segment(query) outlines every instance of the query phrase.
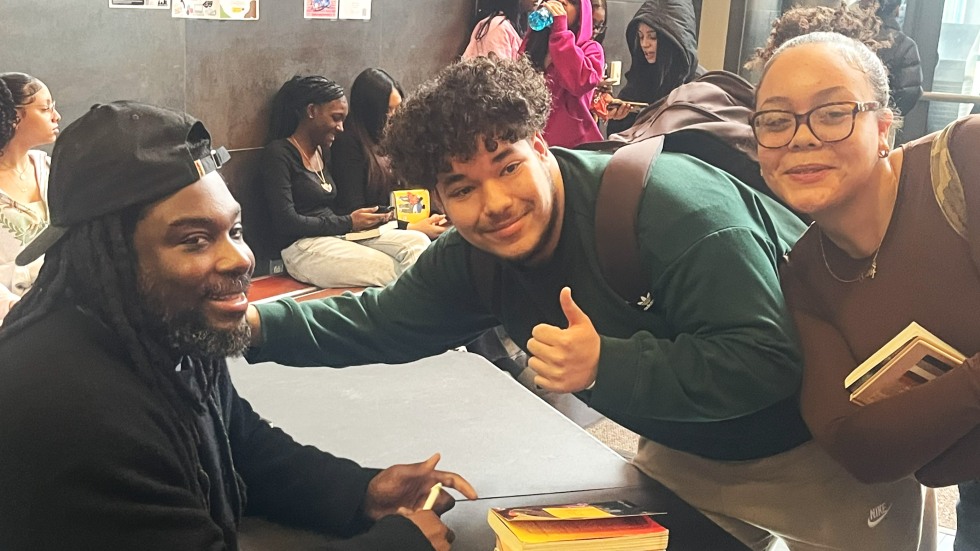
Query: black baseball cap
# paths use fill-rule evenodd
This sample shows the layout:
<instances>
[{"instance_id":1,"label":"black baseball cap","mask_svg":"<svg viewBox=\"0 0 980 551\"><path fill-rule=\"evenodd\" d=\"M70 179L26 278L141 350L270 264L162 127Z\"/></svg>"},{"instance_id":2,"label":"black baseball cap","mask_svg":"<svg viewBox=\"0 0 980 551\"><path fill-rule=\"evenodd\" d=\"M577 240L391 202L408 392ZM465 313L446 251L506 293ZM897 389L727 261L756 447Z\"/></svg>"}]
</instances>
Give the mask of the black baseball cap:
<instances>
[{"instance_id":1,"label":"black baseball cap","mask_svg":"<svg viewBox=\"0 0 980 551\"><path fill-rule=\"evenodd\" d=\"M222 166L231 157L225 148L211 150L211 136L201 122L185 113L132 101L119 101L93 106L87 113L63 130L54 145L47 195L51 223L16 257L16 264L23 266L40 257L74 226L126 208L147 204L167 196L199 180Z\"/></svg>"}]
</instances>

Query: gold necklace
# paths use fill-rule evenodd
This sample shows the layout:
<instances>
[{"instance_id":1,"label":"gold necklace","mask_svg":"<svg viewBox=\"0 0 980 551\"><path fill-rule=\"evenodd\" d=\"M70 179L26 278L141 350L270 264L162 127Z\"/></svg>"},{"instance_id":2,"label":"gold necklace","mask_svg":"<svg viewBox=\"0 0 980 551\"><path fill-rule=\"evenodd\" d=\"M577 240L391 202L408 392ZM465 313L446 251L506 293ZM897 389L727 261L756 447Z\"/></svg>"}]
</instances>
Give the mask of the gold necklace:
<instances>
[{"instance_id":1,"label":"gold necklace","mask_svg":"<svg viewBox=\"0 0 980 551\"><path fill-rule=\"evenodd\" d=\"M832 269L828 261L825 251L823 232L818 228L818 236L821 253L824 264L829 274L837 281L843 283L850 283L859 282L865 279L874 279L877 272L877 259L884 239L884 234L873 254L869 267L855 278L851 279L845 279L838 276Z\"/></svg>"},{"instance_id":2,"label":"gold necklace","mask_svg":"<svg viewBox=\"0 0 980 551\"><path fill-rule=\"evenodd\" d=\"M288 139L298 150L305 165L311 167L308 169L316 175L321 182L322 186L328 190L332 187L327 181L323 172L323 163L321 157L321 168L315 171L312 167L314 166L312 161L306 154L300 146L298 142L294 137L290 136Z\"/></svg>"},{"instance_id":3,"label":"gold necklace","mask_svg":"<svg viewBox=\"0 0 980 551\"><path fill-rule=\"evenodd\" d=\"M29 189L29 185L27 175L27 173L30 163L22 169L18 170L15 165L13 166L7 165L3 165L3 169L14 173L18 176L13 181L22 193L26 193Z\"/></svg>"}]
</instances>

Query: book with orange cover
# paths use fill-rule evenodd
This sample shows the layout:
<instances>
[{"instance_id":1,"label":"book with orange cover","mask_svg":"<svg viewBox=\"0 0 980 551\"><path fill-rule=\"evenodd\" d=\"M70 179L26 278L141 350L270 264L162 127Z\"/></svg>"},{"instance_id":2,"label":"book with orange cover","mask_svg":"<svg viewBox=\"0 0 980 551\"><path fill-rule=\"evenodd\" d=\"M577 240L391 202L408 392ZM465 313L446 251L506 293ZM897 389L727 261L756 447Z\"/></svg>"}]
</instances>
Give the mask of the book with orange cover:
<instances>
[{"instance_id":1,"label":"book with orange cover","mask_svg":"<svg viewBox=\"0 0 980 551\"><path fill-rule=\"evenodd\" d=\"M595 503L583 503L509 508L505 509L495 508L488 511L488 522L496 533L498 551L632 551L636 550L653 551L666 549L669 531L652 518L655 513L641 510L631 503L622 501Z\"/></svg>"}]
</instances>

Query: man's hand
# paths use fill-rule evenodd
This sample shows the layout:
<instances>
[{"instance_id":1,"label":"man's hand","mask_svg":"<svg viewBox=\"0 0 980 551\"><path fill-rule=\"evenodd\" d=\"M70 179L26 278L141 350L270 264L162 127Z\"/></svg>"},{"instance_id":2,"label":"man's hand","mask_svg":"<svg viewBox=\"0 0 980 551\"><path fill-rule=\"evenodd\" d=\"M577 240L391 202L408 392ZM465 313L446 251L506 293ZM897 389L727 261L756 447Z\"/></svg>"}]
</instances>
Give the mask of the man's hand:
<instances>
[{"instance_id":1,"label":"man's hand","mask_svg":"<svg viewBox=\"0 0 980 551\"><path fill-rule=\"evenodd\" d=\"M416 510L421 509L432 486L436 483L456 489L469 499L476 499L477 495L472 486L458 474L434 469L441 456L437 453L424 462L405 465L395 465L384 470L370 481L365 499L364 512L369 518L377 520L387 515L396 514L401 507ZM453 507L456 500L447 492L441 491L432 510L440 515Z\"/></svg>"},{"instance_id":2,"label":"man's hand","mask_svg":"<svg viewBox=\"0 0 980 551\"><path fill-rule=\"evenodd\" d=\"M564 329L546 324L537 324L532 331L532 337L527 344L527 349L532 355L527 365L537 373L534 379L534 383L544 389L555 392L575 392L585 389L595 381L597 373L601 342L600 337L589 318L572 299L570 288L564 287L560 294L560 304L568 322L568 327Z\"/></svg>"},{"instance_id":3,"label":"man's hand","mask_svg":"<svg viewBox=\"0 0 980 551\"><path fill-rule=\"evenodd\" d=\"M433 548L437 551L448 551L451 547L451 543L455 540L455 535L440 519L433 511L413 511L404 507L398 509L397 513L407 518L415 524L429 541Z\"/></svg>"}]
</instances>

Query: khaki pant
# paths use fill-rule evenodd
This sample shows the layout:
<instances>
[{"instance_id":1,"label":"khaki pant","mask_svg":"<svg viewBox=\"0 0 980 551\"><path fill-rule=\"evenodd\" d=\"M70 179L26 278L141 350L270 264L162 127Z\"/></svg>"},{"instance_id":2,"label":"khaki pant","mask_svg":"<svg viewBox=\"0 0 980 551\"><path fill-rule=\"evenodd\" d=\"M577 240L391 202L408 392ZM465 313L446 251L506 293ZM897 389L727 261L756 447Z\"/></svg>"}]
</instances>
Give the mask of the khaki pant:
<instances>
[{"instance_id":1,"label":"khaki pant","mask_svg":"<svg viewBox=\"0 0 980 551\"><path fill-rule=\"evenodd\" d=\"M716 461L677 451L642 438L634 464L648 475L662 483L755 551L773 550L781 539L791 551L934 551L936 547L936 519L934 494L912 478L884 484L864 484L856 480L812 441L776 456L750 461ZM923 522L924 504L929 513Z\"/></svg>"},{"instance_id":2,"label":"khaki pant","mask_svg":"<svg viewBox=\"0 0 980 551\"><path fill-rule=\"evenodd\" d=\"M412 230L391 230L378 237L359 241L349 241L336 237L323 236L299 239L280 253L287 272L294 278L323 288L385 286L413 264L431 242L424 233Z\"/></svg>"}]
</instances>

